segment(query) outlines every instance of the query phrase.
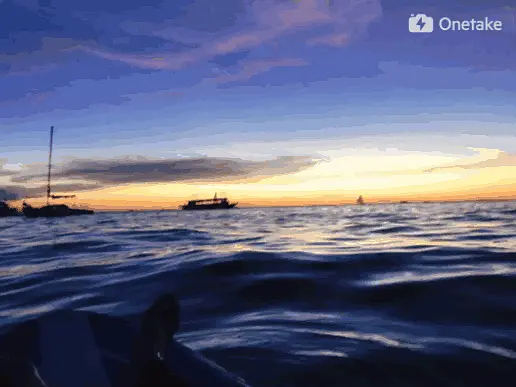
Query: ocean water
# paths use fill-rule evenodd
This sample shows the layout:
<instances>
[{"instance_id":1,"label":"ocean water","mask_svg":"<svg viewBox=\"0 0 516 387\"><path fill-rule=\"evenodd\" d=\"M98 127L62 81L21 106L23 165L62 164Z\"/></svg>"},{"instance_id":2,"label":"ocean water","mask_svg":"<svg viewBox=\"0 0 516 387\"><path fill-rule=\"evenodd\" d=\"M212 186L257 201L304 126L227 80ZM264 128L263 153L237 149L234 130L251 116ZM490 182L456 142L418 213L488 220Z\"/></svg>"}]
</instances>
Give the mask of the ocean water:
<instances>
[{"instance_id":1,"label":"ocean water","mask_svg":"<svg viewBox=\"0 0 516 387\"><path fill-rule=\"evenodd\" d=\"M12 325L57 309L87 309L120 317L140 312L160 294L173 291L181 301L183 312L179 340L247 380L253 386L281 387L304 386L514 386L516 381L516 202L501 203L418 204L296 208L239 209L227 211L106 213L65 219L0 219L0 326Z\"/></svg>"}]
</instances>

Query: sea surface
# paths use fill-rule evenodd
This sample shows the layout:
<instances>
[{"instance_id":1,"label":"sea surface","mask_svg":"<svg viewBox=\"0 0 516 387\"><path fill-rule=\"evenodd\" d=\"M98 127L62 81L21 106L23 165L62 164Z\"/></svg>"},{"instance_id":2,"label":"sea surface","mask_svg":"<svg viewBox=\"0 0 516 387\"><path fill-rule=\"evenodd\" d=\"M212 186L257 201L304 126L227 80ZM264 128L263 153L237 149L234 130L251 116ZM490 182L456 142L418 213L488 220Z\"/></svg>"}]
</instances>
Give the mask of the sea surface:
<instances>
[{"instance_id":1,"label":"sea surface","mask_svg":"<svg viewBox=\"0 0 516 387\"><path fill-rule=\"evenodd\" d=\"M0 218L0 326L12 325L57 309L87 309L120 317L142 312L160 293L175 292L183 308L182 324L178 339L242 377L254 387L334 386L516 386L516 202L499 203L415 204L296 208L238 209L228 211L107 213L64 219Z\"/></svg>"}]
</instances>

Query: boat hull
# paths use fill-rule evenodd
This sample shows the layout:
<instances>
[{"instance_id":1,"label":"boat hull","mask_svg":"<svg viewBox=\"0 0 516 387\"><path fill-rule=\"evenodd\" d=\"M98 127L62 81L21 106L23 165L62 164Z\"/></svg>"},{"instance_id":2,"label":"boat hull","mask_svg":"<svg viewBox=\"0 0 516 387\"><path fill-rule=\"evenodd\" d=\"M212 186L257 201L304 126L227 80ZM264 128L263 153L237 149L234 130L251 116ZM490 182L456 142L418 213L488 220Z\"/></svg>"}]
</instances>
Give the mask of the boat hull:
<instances>
[{"instance_id":1,"label":"boat hull","mask_svg":"<svg viewBox=\"0 0 516 387\"><path fill-rule=\"evenodd\" d=\"M91 215L95 213L91 210L70 208L66 206L46 206L38 208L27 206L23 207L23 214L28 218L37 218L41 217L48 218L62 217L84 215Z\"/></svg>"},{"instance_id":2,"label":"boat hull","mask_svg":"<svg viewBox=\"0 0 516 387\"><path fill-rule=\"evenodd\" d=\"M235 208L236 204L237 203L233 203L229 204L202 204L193 206L189 205L185 205L181 206L182 211L183 210L213 210L228 209Z\"/></svg>"},{"instance_id":3,"label":"boat hull","mask_svg":"<svg viewBox=\"0 0 516 387\"><path fill-rule=\"evenodd\" d=\"M0 210L0 218L7 217L11 217L18 216L20 215L16 209L10 208L6 210Z\"/></svg>"},{"instance_id":4,"label":"boat hull","mask_svg":"<svg viewBox=\"0 0 516 387\"><path fill-rule=\"evenodd\" d=\"M141 330L141 317L137 315L125 318L103 315L91 312L71 311L60 311L44 315L13 327L1 335L2 351L8 354L23 354L38 370L38 375L48 386L67 387L77 387L134 385L122 383L131 373L131 343L135 342ZM191 387L250 387L242 379L195 351L172 338L167 345L165 362L169 370L183 380ZM13 373L21 368L13 368ZM21 377L28 378L25 372Z\"/></svg>"},{"instance_id":5,"label":"boat hull","mask_svg":"<svg viewBox=\"0 0 516 387\"><path fill-rule=\"evenodd\" d=\"M7 217L18 216L19 214L18 210L15 208L10 207L5 201L0 201L0 218L5 217Z\"/></svg>"}]
</instances>

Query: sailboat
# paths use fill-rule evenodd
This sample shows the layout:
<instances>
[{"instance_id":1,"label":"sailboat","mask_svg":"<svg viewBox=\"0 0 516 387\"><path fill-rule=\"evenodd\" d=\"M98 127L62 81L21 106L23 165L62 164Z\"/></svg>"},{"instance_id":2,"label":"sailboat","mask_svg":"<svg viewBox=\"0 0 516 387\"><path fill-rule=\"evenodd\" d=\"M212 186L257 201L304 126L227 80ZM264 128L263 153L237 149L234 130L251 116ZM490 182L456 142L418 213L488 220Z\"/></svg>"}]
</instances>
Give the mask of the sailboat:
<instances>
[{"instance_id":1,"label":"sailboat","mask_svg":"<svg viewBox=\"0 0 516 387\"><path fill-rule=\"evenodd\" d=\"M92 210L84 209L71 208L63 204L54 205L56 204L50 204L50 199L71 198L75 198L75 195L53 195L51 192L51 181L52 159L53 142L54 126L51 126L50 130L49 157L48 172L46 205L41 207L34 207L24 201L22 209L24 215L29 218L44 217L63 217L75 215L89 215L95 213Z\"/></svg>"},{"instance_id":2,"label":"sailboat","mask_svg":"<svg viewBox=\"0 0 516 387\"><path fill-rule=\"evenodd\" d=\"M360 195L357 200L356 203L358 205L364 205L365 203L365 202L362 195Z\"/></svg>"}]
</instances>

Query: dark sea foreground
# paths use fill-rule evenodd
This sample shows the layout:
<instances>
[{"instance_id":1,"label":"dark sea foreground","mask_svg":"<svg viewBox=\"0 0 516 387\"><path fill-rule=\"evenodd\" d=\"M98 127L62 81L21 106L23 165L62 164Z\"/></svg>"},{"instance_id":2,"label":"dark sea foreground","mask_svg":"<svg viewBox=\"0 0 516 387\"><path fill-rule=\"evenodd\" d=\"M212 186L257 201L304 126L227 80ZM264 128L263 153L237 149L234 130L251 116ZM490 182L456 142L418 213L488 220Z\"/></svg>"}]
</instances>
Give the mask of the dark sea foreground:
<instances>
[{"instance_id":1,"label":"dark sea foreground","mask_svg":"<svg viewBox=\"0 0 516 387\"><path fill-rule=\"evenodd\" d=\"M267 209L239 209L227 211L102 214L64 219L0 219L0 328L58 309L86 309L119 316L138 314L162 292L175 292L183 305L182 327L178 339L246 379L253 387L322 386L516 386L516 203L506 203L414 204L396 205Z\"/></svg>"}]
</instances>

